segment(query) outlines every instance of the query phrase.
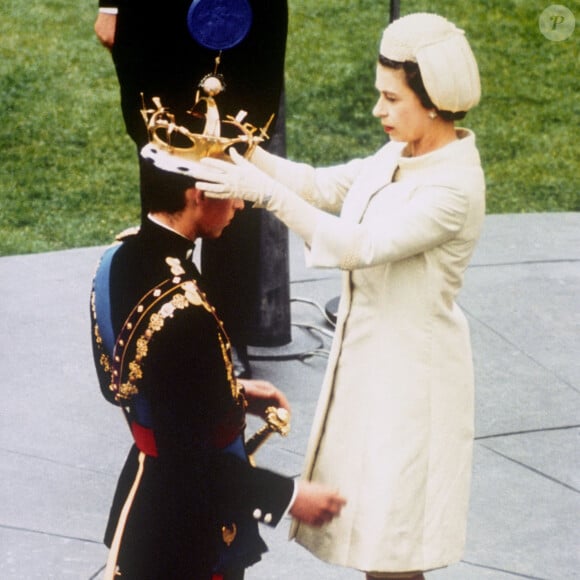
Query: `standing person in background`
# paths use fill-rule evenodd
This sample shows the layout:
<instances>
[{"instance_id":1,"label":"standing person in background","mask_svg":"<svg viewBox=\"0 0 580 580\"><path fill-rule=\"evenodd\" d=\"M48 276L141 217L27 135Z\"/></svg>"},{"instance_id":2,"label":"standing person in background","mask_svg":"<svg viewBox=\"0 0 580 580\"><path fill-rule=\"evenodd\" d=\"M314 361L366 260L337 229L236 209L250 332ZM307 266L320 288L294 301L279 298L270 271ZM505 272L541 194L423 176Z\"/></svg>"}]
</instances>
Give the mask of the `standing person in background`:
<instances>
[{"instance_id":1,"label":"standing person in background","mask_svg":"<svg viewBox=\"0 0 580 580\"><path fill-rule=\"evenodd\" d=\"M478 66L463 31L442 17L434 14L412 14L394 21L383 33L376 70L377 103L373 111L392 140L372 156L322 170L284 160L257 149L250 162L231 150L232 162L204 159L196 185L211 196L243 199L264 206L306 241L310 265L344 270L343 285L335 336L308 447L303 476L306 480L337 485L349 502L340 517L319 529L295 520L293 531L297 541L323 560L364 571L368 579L423 579L423 572L458 562L464 549L472 463L474 378L468 323L456 299L481 230L485 212L485 182L473 132L453 126L481 99Z\"/></svg>"},{"instance_id":2,"label":"standing person in background","mask_svg":"<svg viewBox=\"0 0 580 580\"><path fill-rule=\"evenodd\" d=\"M275 527L286 511L317 526L338 515L344 500L329 487L302 482L250 465L244 446L246 411L263 417L268 406L289 408L284 394L265 381L235 379L233 372L228 334L204 291L204 282L191 259L196 239L217 239L243 205L240 200L212 200L194 187L193 179L174 173L176 162L162 163L173 156L167 154L142 166L147 178L143 193L151 210L138 232L106 251L97 270L91 300L93 351L101 390L106 399L121 408L134 440L118 482L104 541L110 549L105 575L106 580L242 580L245 568L259 561L266 547L258 532L258 521Z\"/></svg>"},{"instance_id":3,"label":"standing person in background","mask_svg":"<svg viewBox=\"0 0 580 580\"><path fill-rule=\"evenodd\" d=\"M186 113L192 108L199 83L205 75L214 71L217 51L203 46L194 40L188 28L188 13L192 0L99 0L99 11L95 24L95 32L102 44L111 50L120 86L122 112L128 134L135 143L139 152L147 142L147 134L141 113L143 95L146 106L150 106L152 97L158 97L175 116L179 124L187 125L192 120ZM264 279L274 286L267 287L272 296L286 296L289 290L275 286L284 275L285 264L266 264L266 249L261 248L261 233L265 228L279 244L287 243L287 231L266 213L241 212L220 239L203 241L201 253L201 266L212 301L221 314L232 340L236 375L243 378L252 377L246 346L251 343L268 346L267 339L283 344L288 330L275 328L274 324L265 331L260 324L260 319L266 300L260 294ZM288 19L287 0L249 0L252 21L248 33L238 44L222 52L219 71L225 79L227 89L219 97L219 108L225 114L236 115L241 108L249 112L248 120L257 127L263 127L273 113L278 113L281 106L284 81L284 64ZM271 138L265 145L281 156L285 154L283 141L273 124L268 132ZM265 278L263 272L274 269L281 275ZM141 195L142 217L146 217L148 209ZM233 9L247 1L229 2ZM140 180L143 189L145 178L141 169Z\"/></svg>"}]
</instances>

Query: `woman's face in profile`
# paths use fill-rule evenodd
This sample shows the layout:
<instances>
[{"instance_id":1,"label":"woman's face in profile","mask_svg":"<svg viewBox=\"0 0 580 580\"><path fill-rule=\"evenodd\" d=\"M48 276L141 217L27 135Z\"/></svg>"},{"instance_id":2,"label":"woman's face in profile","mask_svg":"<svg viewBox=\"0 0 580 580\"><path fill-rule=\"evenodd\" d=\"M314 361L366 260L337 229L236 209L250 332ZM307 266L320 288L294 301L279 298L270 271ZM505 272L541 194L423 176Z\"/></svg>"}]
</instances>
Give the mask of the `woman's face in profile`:
<instances>
[{"instance_id":1,"label":"woman's face in profile","mask_svg":"<svg viewBox=\"0 0 580 580\"><path fill-rule=\"evenodd\" d=\"M379 119L386 133L395 141L414 143L422 140L428 136L433 124L428 115L428 111L421 103L418 97L407 83L404 70L391 68L378 64L376 72L376 88L379 93L379 97L372 114Z\"/></svg>"}]
</instances>

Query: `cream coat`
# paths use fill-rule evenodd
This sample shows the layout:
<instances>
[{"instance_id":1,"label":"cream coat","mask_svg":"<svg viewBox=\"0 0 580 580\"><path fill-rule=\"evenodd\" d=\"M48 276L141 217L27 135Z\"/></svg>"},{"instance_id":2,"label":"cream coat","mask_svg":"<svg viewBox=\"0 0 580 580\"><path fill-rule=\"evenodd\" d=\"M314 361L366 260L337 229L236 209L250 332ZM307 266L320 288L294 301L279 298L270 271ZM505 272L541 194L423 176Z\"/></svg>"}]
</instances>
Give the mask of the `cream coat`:
<instances>
[{"instance_id":1,"label":"cream coat","mask_svg":"<svg viewBox=\"0 0 580 580\"><path fill-rule=\"evenodd\" d=\"M458 129L458 140L432 153L415 158L401 156L403 145L391 142L369 158L333 168L314 170L296 163L285 181L305 198L322 208L342 215L340 219L321 213L308 256L311 266L341 268L344 272L337 328L309 442L303 477L338 488L348 502L340 517L319 530L294 521L291 534L315 555L329 562L367 571L429 570L460 560L464 545L472 460L474 379L468 324L455 300L481 228L485 210L484 179L473 133Z\"/></svg>"}]
</instances>

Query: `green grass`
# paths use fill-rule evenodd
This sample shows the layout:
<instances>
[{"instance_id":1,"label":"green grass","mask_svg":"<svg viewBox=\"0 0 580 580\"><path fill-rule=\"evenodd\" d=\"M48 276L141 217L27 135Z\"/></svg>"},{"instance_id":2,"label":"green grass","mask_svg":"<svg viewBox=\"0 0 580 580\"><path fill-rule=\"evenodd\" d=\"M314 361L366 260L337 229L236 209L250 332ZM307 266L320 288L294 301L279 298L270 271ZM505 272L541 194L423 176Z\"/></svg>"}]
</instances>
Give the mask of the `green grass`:
<instances>
[{"instance_id":1,"label":"green grass","mask_svg":"<svg viewBox=\"0 0 580 580\"><path fill-rule=\"evenodd\" d=\"M0 38L0 255L44 251L107 243L116 232L136 222L139 216L135 151L124 131L118 101L118 87L109 54L96 42L92 28L97 4L59 0L3 0ZM461 123L475 130L488 180L488 212L580 211L578 124L580 116L578 68L578 28L569 40L551 43L538 30L538 16L547 4L530 0L433 1L401 0L401 13L430 10L445 15L467 31L481 69L483 102ZM388 0L290 0L290 28L287 59L287 137L289 158L324 165L371 153L384 142L384 133L370 113L375 100L374 71L379 37L388 19ZM579 16L580 5L566 4Z\"/></svg>"}]
</instances>

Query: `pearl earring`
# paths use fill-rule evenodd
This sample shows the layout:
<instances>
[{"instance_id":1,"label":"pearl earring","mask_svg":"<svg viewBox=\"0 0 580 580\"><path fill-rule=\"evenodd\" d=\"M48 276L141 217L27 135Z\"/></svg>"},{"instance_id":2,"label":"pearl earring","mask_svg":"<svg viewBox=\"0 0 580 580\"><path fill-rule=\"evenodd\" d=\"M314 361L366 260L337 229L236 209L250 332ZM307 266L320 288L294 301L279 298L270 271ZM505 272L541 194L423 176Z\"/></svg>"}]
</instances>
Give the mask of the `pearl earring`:
<instances>
[{"instance_id":1,"label":"pearl earring","mask_svg":"<svg viewBox=\"0 0 580 580\"><path fill-rule=\"evenodd\" d=\"M437 118L437 113L434 111L429 111L428 115L430 119L435 120L433 119Z\"/></svg>"}]
</instances>

